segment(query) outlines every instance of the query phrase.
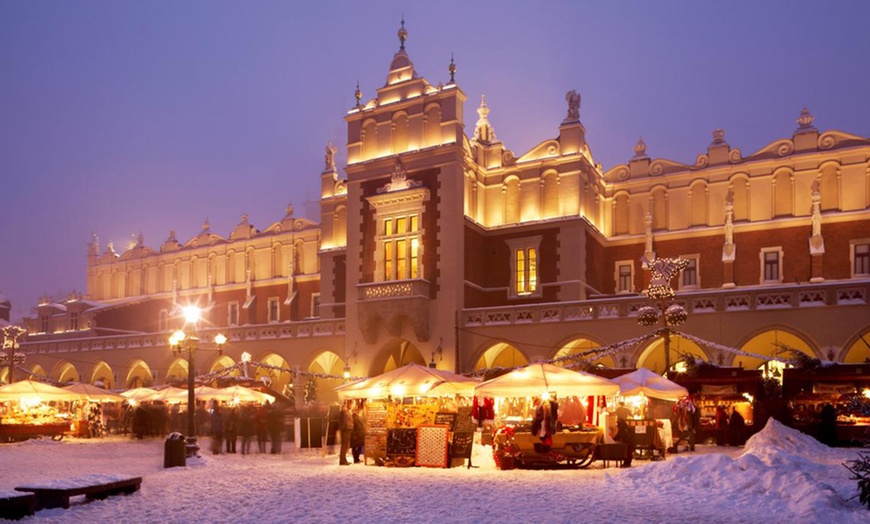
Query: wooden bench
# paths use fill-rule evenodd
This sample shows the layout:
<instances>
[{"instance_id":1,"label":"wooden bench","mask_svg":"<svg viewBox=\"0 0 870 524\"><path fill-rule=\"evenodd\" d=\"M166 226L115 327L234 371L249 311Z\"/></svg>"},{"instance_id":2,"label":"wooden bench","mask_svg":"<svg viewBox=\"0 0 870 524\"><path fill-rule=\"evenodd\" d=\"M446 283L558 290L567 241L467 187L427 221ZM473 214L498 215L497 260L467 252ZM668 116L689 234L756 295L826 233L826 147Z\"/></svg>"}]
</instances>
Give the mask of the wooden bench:
<instances>
[{"instance_id":1,"label":"wooden bench","mask_svg":"<svg viewBox=\"0 0 870 524\"><path fill-rule=\"evenodd\" d=\"M34 494L16 491L8 491L4 490L0 492L0 519L16 520L28 516L33 515L35 511L36 499Z\"/></svg>"},{"instance_id":2,"label":"wooden bench","mask_svg":"<svg viewBox=\"0 0 870 524\"><path fill-rule=\"evenodd\" d=\"M133 493L140 489L141 477L132 477L121 475L94 474L85 476L15 487L15 491L32 493L36 499L36 510L61 507L66 509L70 508L70 498L74 496L85 495L87 500L102 499L112 495Z\"/></svg>"}]
</instances>

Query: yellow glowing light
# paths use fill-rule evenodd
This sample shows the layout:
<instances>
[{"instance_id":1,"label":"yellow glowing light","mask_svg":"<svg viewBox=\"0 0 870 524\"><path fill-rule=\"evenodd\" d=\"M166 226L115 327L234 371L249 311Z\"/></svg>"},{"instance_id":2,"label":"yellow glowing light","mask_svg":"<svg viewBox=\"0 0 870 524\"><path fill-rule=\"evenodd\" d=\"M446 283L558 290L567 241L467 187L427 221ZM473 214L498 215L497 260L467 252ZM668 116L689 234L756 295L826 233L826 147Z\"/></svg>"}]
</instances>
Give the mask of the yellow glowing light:
<instances>
[{"instance_id":1,"label":"yellow glowing light","mask_svg":"<svg viewBox=\"0 0 870 524\"><path fill-rule=\"evenodd\" d=\"M218 345L222 345L226 343L227 341L227 337L219 332L214 338L214 343Z\"/></svg>"},{"instance_id":2,"label":"yellow glowing light","mask_svg":"<svg viewBox=\"0 0 870 524\"><path fill-rule=\"evenodd\" d=\"M676 363L674 367L675 371L679 373L683 373L687 372L687 366L685 362L681 361Z\"/></svg>"},{"instance_id":3,"label":"yellow glowing light","mask_svg":"<svg viewBox=\"0 0 870 524\"><path fill-rule=\"evenodd\" d=\"M185 319L187 323L197 323L200 319L201 313L201 309L196 306L187 306L183 308L183 314Z\"/></svg>"},{"instance_id":4,"label":"yellow glowing light","mask_svg":"<svg viewBox=\"0 0 870 524\"><path fill-rule=\"evenodd\" d=\"M27 409L35 407L42 403L40 397L36 396L22 396L19 401L23 409L27 410Z\"/></svg>"},{"instance_id":5,"label":"yellow glowing light","mask_svg":"<svg viewBox=\"0 0 870 524\"><path fill-rule=\"evenodd\" d=\"M870 389L865 388L862 392L863 396L866 398L870 398Z\"/></svg>"},{"instance_id":6,"label":"yellow glowing light","mask_svg":"<svg viewBox=\"0 0 870 524\"><path fill-rule=\"evenodd\" d=\"M350 369L346 368L345 368L343 372L343 378L345 379L349 379L350 377Z\"/></svg>"},{"instance_id":7,"label":"yellow glowing light","mask_svg":"<svg viewBox=\"0 0 870 524\"><path fill-rule=\"evenodd\" d=\"M178 346L185 338L185 334L181 329L177 330L170 336L169 341L170 345L174 346Z\"/></svg>"},{"instance_id":8,"label":"yellow glowing light","mask_svg":"<svg viewBox=\"0 0 870 524\"><path fill-rule=\"evenodd\" d=\"M395 385L390 388L391 395L395 397L404 397L406 392L406 389L404 385Z\"/></svg>"},{"instance_id":9,"label":"yellow glowing light","mask_svg":"<svg viewBox=\"0 0 870 524\"><path fill-rule=\"evenodd\" d=\"M749 393L745 392L742 395L743 397L747 399L750 403L754 401L754 397Z\"/></svg>"},{"instance_id":10,"label":"yellow glowing light","mask_svg":"<svg viewBox=\"0 0 870 524\"><path fill-rule=\"evenodd\" d=\"M543 391L541 395L542 400L545 401L549 401L551 397L550 392L548 391Z\"/></svg>"}]
</instances>

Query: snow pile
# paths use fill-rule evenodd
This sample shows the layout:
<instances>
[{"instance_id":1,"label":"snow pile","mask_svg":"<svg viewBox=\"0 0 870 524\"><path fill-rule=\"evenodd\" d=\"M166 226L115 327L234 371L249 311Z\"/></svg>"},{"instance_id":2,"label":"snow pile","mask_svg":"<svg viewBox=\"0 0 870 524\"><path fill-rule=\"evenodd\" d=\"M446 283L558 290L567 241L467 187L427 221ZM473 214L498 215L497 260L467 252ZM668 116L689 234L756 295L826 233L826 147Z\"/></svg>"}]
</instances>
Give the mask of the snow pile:
<instances>
[{"instance_id":1,"label":"snow pile","mask_svg":"<svg viewBox=\"0 0 870 524\"><path fill-rule=\"evenodd\" d=\"M764 429L749 439L742 454L735 458L722 454L716 454L673 457L666 461L627 471L611 481L615 483L628 482L636 488L652 482L664 490L677 490L689 485L695 488L709 489L711 493L727 491L737 500L745 500L749 503L758 497L773 497L784 501L783 510L809 521L831 521L833 512L854 511L855 503L844 500L840 493L850 493L850 484L843 478L842 469L843 451L834 451L810 437L770 419Z\"/></svg>"}]
</instances>

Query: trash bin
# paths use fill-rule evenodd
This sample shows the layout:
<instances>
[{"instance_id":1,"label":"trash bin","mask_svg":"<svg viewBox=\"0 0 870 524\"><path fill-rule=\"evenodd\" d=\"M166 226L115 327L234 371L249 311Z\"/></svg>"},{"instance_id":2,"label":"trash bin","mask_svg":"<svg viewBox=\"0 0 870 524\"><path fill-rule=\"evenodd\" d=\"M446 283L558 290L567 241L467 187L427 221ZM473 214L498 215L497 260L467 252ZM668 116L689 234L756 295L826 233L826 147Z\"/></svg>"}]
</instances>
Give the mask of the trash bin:
<instances>
[{"instance_id":1,"label":"trash bin","mask_svg":"<svg viewBox=\"0 0 870 524\"><path fill-rule=\"evenodd\" d=\"M179 433L171 433L165 442L164 457L164 468L179 467L186 467L186 441L183 435Z\"/></svg>"}]
</instances>

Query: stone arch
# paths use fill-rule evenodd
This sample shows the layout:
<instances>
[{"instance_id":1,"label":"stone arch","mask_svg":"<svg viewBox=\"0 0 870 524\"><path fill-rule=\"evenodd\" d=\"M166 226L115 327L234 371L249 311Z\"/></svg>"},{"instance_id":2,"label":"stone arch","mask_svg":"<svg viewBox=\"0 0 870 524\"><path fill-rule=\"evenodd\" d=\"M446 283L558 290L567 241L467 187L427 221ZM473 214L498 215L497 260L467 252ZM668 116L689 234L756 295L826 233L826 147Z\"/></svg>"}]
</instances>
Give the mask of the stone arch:
<instances>
[{"instance_id":1,"label":"stone arch","mask_svg":"<svg viewBox=\"0 0 870 524\"><path fill-rule=\"evenodd\" d=\"M870 327L866 327L863 332L855 335L851 338L851 342L847 342L844 346L844 350L838 356L837 360L845 363L870 363Z\"/></svg>"},{"instance_id":2,"label":"stone arch","mask_svg":"<svg viewBox=\"0 0 870 524\"><path fill-rule=\"evenodd\" d=\"M154 384L154 377L151 369L142 359L136 359L131 361L127 367L128 371L124 379L122 386L128 389L132 389L138 387L147 387Z\"/></svg>"},{"instance_id":3,"label":"stone arch","mask_svg":"<svg viewBox=\"0 0 870 524\"><path fill-rule=\"evenodd\" d=\"M790 355L784 353L782 347L786 346L800 351L813 358L821 358L808 341L809 337L798 333L793 329L780 326L772 326L755 334L742 343L738 348L744 351L767 356L778 356L790 359ZM729 355L724 355L724 363L747 369L761 369L766 361L758 358L735 355L729 360Z\"/></svg>"},{"instance_id":4,"label":"stone arch","mask_svg":"<svg viewBox=\"0 0 870 524\"><path fill-rule=\"evenodd\" d=\"M510 176L505 179L502 187L504 199L504 223L509 224L519 223L520 219L520 181L518 177L514 176Z\"/></svg>"},{"instance_id":5,"label":"stone arch","mask_svg":"<svg viewBox=\"0 0 870 524\"><path fill-rule=\"evenodd\" d=\"M819 187L821 202L821 211L836 210L840 209L840 163L833 161L822 163L819 170Z\"/></svg>"},{"instance_id":6,"label":"stone arch","mask_svg":"<svg viewBox=\"0 0 870 524\"><path fill-rule=\"evenodd\" d=\"M707 225L708 221L708 189L706 181L701 180L692 184L690 188L691 213L690 220L690 225L695 226L700 226Z\"/></svg>"},{"instance_id":7,"label":"stone arch","mask_svg":"<svg viewBox=\"0 0 870 524\"><path fill-rule=\"evenodd\" d=\"M256 380L268 382L271 388L279 392L283 392L287 388L292 388L292 372L282 370L292 368L287 361L281 356L275 353L268 353L257 359L258 362L283 369L281 370L259 367L251 366L249 372L253 374Z\"/></svg>"},{"instance_id":8,"label":"stone arch","mask_svg":"<svg viewBox=\"0 0 870 524\"><path fill-rule=\"evenodd\" d=\"M589 338L578 336L561 344L553 358L557 358L586 352L592 349L601 347L600 343ZM584 359L592 365L610 368L618 367L615 360L612 356L606 356L598 358L590 356Z\"/></svg>"},{"instance_id":9,"label":"stone arch","mask_svg":"<svg viewBox=\"0 0 870 524\"><path fill-rule=\"evenodd\" d=\"M418 348L410 341L404 338L399 337L395 337L385 343L371 363L369 370L369 376L375 376L384 373L411 363L415 363L421 365L427 365L427 362Z\"/></svg>"},{"instance_id":10,"label":"stone arch","mask_svg":"<svg viewBox=\"0 0 870 524\"><path fill-rule=\"evenodd\" d=\"M113 370L111 368L105 361L99 360L92 367L88 381L91 384L108 389L112 389L116 387L116 382Z\"/></svg>"},{"instance_id":11,"label":"stone arch","mask_svg":"<svg viewBox=\"0 0 870 524\"><path fill-rule=\"evenodd\" d=\"M308 365L307 371L320 374L332 375L337 377L342 377L345 367L345 361L337 353L323 347L314 357ZM335 388L345 382L342 378L334 379L316 379L317 391L317 398L318 402L333 403L338 401L338 395L335 390Z\"/></svg>"},{"instance_id":12,"label":"stone arch","mask_svg":"<svg viewBox=\"0 0 870 524\"><path fill-rule=\"evenodd\" d=\"M67 383L80 381L81 375L73 364L67 361L59 361L54 367L51 376L56 382Z\"/></svg>"},{"instance_id":13,"label":"stone arch","mask_svg":"<svg viewBox=\"0 0 870 524\"><path fill-rule=\"evenodd\" d=\"M510 368L523 366L529 363L528 357L513 345L505 342L496 342L485 348L475 362L472 369L475 370L487 369L497 367Z\"/></svg>"},{"instance_id":14,"label":"stone arch","mask_svg":"<svg viewBox=\"0 0 870 524\"><path fill-rule=\"evenodd\" d=\"M630 233L630 195L626 192L619 192L614 196L613 215L613 235L625 235Z\"/></svg>"},{"instance_id":15,"label":"stone arch","mask_svg":"<svg viewBox=\"0 0 870 524\"><path fill-rule=\"evenodd\" d=\"M180 386L186 385L188 380L188 362L186 359L178 357L173 360L168 367L163 379L165 383Z\"/></svg>"},{"instance_id":16,"label":"stone arch","mask_svg":"<svg viewBox=\"0 0 870 524\"><path fill-rule=\"evenodd\" d=\"M561 215L560 209L559 188L559 174L555 171L546 171L541 178L541 199L542 219L557 217Z\"/></svg>"},{"instance_id":17,"label":"stone arch","mask_svg":"<svg viewBox=\"0 0 870 524\"><path fill-rule=\"evenodd\" d=\"M659 337L642 346L637 351L635 360L637 368L644 367L649 369L658 374L663 374L667 371L665 365L664 338ZM684 361L687 354L705 361L710 361L711 357L704 349L694 342L675 333L671 333L669 346L670 350L669 361L673 370L679 362Z\"/></svg>"},{"instance_id":18,"label":"stone arch","mask_svg":"<svg viewBox=\"0 0 870 524\"><path fill-rule=\"evenodd\" d=\"M745 174L739 174L732 177L729 184L729 189L731 190L733 199L732 203L733 221L749 220L749 203L748 176Z\"/></svg>"},{"instance_id":19,"label":"stone arch","mask_svg":"<svg viewBox=\"0 0 870 524\"><path fill-rule=\"evenodd\" d=\"M777 171L773 174L774 196L774 217L786 216L790 216L794 214L794 205L793 174L790 169L785 168Z\"/></svg>"}]
</instances>

